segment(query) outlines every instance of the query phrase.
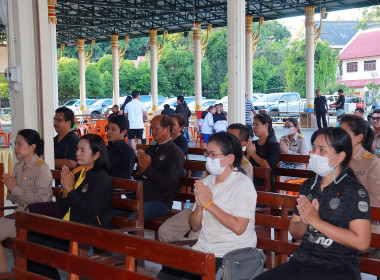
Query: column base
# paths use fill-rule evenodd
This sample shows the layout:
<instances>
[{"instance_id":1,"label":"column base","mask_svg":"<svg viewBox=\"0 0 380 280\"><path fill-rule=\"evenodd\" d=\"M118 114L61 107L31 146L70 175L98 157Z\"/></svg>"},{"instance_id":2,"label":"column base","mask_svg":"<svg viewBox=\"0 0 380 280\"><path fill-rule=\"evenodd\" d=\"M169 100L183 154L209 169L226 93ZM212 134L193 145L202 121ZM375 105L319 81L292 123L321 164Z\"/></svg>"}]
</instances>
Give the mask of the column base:
<instances>
[{"instance_id":1,"label":"column base","mask_svg":"<svg viewBox=\"0 0 380 280\"><path fill-rule=\"evenodd\" d=\"M196 111L202 111L203 109L201 105L196 105L195 110Z\"/></svg>"},{"instance_id":2,"label":"column base","mask_svg":"<svg viewBox=\"0 0 380 280\"><path fill-rule=\"evenodd\" d=\"M82 110L77 110L75 113L74 111L75 115L90 115L90 111L86 109Z\"/></svg>"}]
</instances>

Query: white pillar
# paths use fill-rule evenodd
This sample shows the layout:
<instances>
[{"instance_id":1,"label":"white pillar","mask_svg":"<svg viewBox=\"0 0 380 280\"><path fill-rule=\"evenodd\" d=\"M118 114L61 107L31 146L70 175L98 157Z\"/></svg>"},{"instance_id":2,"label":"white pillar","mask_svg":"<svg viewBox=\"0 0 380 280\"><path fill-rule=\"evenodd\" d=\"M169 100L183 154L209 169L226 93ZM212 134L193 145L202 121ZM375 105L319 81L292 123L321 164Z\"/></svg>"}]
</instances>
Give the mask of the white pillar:
<instances>
[{"instance_id":1,"label":"white pillar","mask_svg":"<svg viewBox=\"0 0 380 280\"><path fill-rule=\"evenodd\" d=\"M252 26L253 22L253 16L248 14L245 18L245 53L246 63L245 67L246 79L246 92L248 96L248 98L252 100L253 98L253 80L252 65L253 61L252 42L252 38L253 30Z\"/></svg>"},{"instance_id":2,"label":"white pillar","mask_svg":"<svg viewBox=\"0 0 380 280\"><path fill-rule=\"evenodd\" d=\"M53 109L55 110L59 105L58 86L58 82L57 51L56 28L57 20L55 10L55 5L57 4L57 0L48 0L48 15L49 31L51 43L50 53L51 57L51 76L53 87L52 93L53 97Z\"/></svg>"},{"instance_id":3,"label":"white pillar","mask_svg":"<svg viewBox=\"0 0 380 280\"><path fill-rule=\"evenodd\" d=\"M50 53L44 54L42 50L48 49L52 49L48 20L48 6L46 1L35 1L14 0L8 1L9 11L10 38L12 42L9 46L9 66L19 66L21 69L22 80L17 91L11 92L10 98L12 113L12 135L14 140L18 130L29 128L37 130L45 142L45 151L44 156L45 160L52 169L54 166L54 147L53 142L54 130L52 119L54 115L53 110L53 82L51 78L51 67L52 63ZM35 11L39 11L37 18Z\"/></svg>"},{"instance_id":4,"label":"white pillar","mask_svg":"<svg viewBox=\"0 0 380 280\"><path fill-rule=\"evenodd\" d=\"M245 123L245 33L244 29L245 25L245 0L229 0L227 3L227 13L228 35L228 98L229 102L228 109L229 116L228 119L229 123Z\"/></svg>"},{"instance_id":5,"label":"white pillar","mask_svg":"<svg viewBox=\"0 0 380 280\"><path fill-rule=\"evenodd\" d=\"M152 110L157 112L158 108L158 94L157 73L157 69L158 65L157 60L157 29L149 29L150 45L151 58L150 62L151 72L151 86Z\"/></svg>"},{"instance_id":6,"label":"white pillar","mask_svg":"<svg viewBox=\"0 0 380 280\"><path fill-rule=\"evenodd\" d=\"M112 60L113 80L113 102L114 104L119 106L119 64L118 43L118 35L116 34L111 34L111 40L112 56Z\"/></svg>"},{"instance_id":7,"label":"white pillar","mask_svg":"<svg viewBox=\"0 0 380 280\"><path fill-rule=\"evenodd\" d=\"M193 26L194 28L193 32L194 50L194 80L195 100L195 105L196 103L195 111L202 110L201 102L202 100L202 91L201 70L201 59L202 61L201 54L201 24L200 22L196 22Z\"/></svg>"},{"instance_id":8,"label":"white pillar","mask_svg":"<svg viewBox=\"0 0 380 280\"><path fill-rule=\"evenodd\" d=\"M307 108L314 108L313 98L314 100L314 16L315 6L306 6L305 9L305 15L306 47L306 90Z\"/></svg>"},{"instance_id":9,"label":"white pillar","mask_svg":"<svg viewBox=\"0 0 380 280\"><path fill-rule=\"evenodd\" d=\"M85 56L84 51L85 43L85 39L78 39L78 51L79 65L80 85L80 103L81 105L80 110L82 111L86 110L86 94L85 75Z\"/></svg>"}]
</instances>

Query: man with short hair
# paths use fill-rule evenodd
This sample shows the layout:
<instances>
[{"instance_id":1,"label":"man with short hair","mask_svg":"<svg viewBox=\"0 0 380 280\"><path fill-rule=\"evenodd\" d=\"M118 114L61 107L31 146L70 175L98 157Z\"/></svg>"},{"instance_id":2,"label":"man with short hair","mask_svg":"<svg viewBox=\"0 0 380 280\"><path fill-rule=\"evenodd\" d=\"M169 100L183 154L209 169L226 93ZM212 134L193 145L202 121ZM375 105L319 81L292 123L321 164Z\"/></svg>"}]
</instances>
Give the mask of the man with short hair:
<instances>
[{"instance_id":1,"label":"man with short hair","mask_svg":"<svg viewBox=\"0 0 380 280\"><path fill-rule=\"evenodd\" d=\"M216 113L213 115L214 123L215 123L219 120L225 117L227 118L227 114L224 110L223 112L223 104L221 103L217 104L215 104L216 109Z\"/></svg>"},{"instance_id":2,"label":"man with short hair","mask_svg":"<svg viewBox=\"0 0 380 280\"><path fill-rule=\"evenodd\" d=\"M130 179L132 174L135 163L136 156L134 150L126 143L125 138L129 128L129 122L127 118L123 115L118 115L109 119L107 130L107 134L108 144L107 149L109 158L112 168L108 173L112 177Z\"/></svg>"},{"instance_id":3,"label":"man with short hair","mask_svg":"<svg viewBox=\"0 0 380 280\"><path fill-rule=\"evenodd\" d=\"M165 115L158 115L151 120L151 129L153 138L157 144L149 146L145 151L141 150L137 150L137 156L139 168L136 179L143 181L144 191L144 221L148 220L154 217L167 214L172 207L175 192L179 184L179 179L182 173L185 157L183 153L171 139L172 123L170 118Z\"/></svg>"},{"instance_id":4,"label":"man with short hair","mask_svg":"<svg viewBox=\"0 0 380 280\"><path fill-rule=\"evenodd\" d=\"M371 123L369 121L364 119L364 113L365 113L363 108L356 108L354 112L354 115L356 115L360 117L361 118L363 118L366 123L367 128L368 127L371 127Z\"/></svg>"},{"instance_id":5,"label":"man with short hair","mask_svg":"<svg viewBox=\"0 0 380 280\"><path fill-rule=\"evenodd\" d=\"M171 242L180 240L185 234L189 232L188 237L190 239L198 239L199 234L201 230L195 231L191 230L188 218L192 211L192 207L188 208L190 209L185 209L180 212L174 216L166 220L164 224L159 228L158 232L159 240L163 242ZM247 144L247 142L249 139L249 132L248 128L244 125L239 123L234 123L229 126L227 132L235 136L240 142L242 146L242 153ZM251 163L243 156L241 163L241 167L249 178L253 181L253 168ZM209 175L207 171L205 171L201 178L205 178L208 174Z\"/></svg>"},{"instance_id":6,"label":"man with short hair","mask_svg":"<svg viewBox=\"0 0 380 280\"><path fill-rule=\"evenodd\" d=\"M54 148L55 168L60 170L64 165L68 166L71 170L77 166L76 152L79 138L72 129L74 125L74 115L73 111L66 107L61 107L56 109L54 119L54 127L57 134L54 138Z\"/></svg>"},{"instance_id":7,"label":"man with short hair","mask_svg":"<svg viewBox=\"0 0 380 280\"><path fill-rule=\"evenodd\" d=\"M108 117L108 119L112 119L111 118L116 116L119 115L119 106L115 104L114 106L113 104L112 110L111 108L112 112Z\"/></svg>"},{"instance_id":8,"label":"man with short hair","mask_svg":"<svg viewBox=\"0 0 380 280\"><path fill-rule=\"evenodd\" d=\"M249 98L248 100L248 95L246 92L245 97L245 124L246 126L249 130L249 134L252 139L254 136L252 119L256 112L252 102Z\"/></svg>"},{"instance_id":9,"label":"man with short hair","mask_svg":"<svg viewBox=\"0 0 380 280\"><path fill-rule=\"evenodd\" d=\"M322 117L323 128L327 128L326 113L328 112L328 108L327 101L326 97L321 95L319 88L316 91L316 96L314 100L314 114L316 117L316 118L318 129L320 129L322 128L321 123L321 119Z\"/></svg>"},{"instance_id":10,"label":"man with short hair","mask_svg":"<svg viewBox=\"0 0 380 280\"><path fill-rule=\"evenodd\" d=\"M374 140L373 145L375 152L376 155L380 157L380 109L375 109L377 110L374 110L371 120L372 128L373 126L375 137L374 135Z\"/></svg>"},{"instance_id":11,"label":"man with short hair","mask_svg":"<svg viewBox=\"0 0 380 280\"><path fill-rule=\"evenodd\" d=\"M137 143L140 144L142 143L142 140L144 128L144 120L147 114L144 104L140 100L141 97L139 91L132 91L132 100L125 106L124 110L125 114L129 121L129 126L130 128L128 134L128 139L131 146L135 151L136 147L136 143L135 138L137 138Z\"/></svg>"},{"instance_id":12,"label":"man with short hair","mask_svg":"<svg viewBox=\"0 0 380 280\"><path fill-rule=\"evenodd\" d=\"M338 117L343 114L344 114L344 111L345 97L342 89L339 89L338 91L339 97L336 103L330 105L331 108L336 108L337 113L337 117Z\"/></svg>"}]
</instances>

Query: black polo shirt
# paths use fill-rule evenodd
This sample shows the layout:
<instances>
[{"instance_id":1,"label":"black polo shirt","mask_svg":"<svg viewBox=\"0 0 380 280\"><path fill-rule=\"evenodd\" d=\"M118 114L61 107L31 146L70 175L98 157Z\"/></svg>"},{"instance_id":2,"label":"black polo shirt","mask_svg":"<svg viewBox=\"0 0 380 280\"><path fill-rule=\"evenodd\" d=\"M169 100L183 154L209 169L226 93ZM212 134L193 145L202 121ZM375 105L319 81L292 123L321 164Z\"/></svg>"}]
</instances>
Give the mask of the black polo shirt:
<instances>
[{"instance_id":1,"label":"black polo shirt","mask_svg":"<svg viewBox=\"0 0 380 280\"><path fill-rule=\"evenodd\" d=\"M344 95L340 95L342 96L339 96L338 101L337 99L336 105L338 105L336 108L336 110L340 109L344 110L345 99Z\"/></svg>"},{"instance_id":2,"label":"black polo shirt","mask_svg":"<svg viewBox=\"0 0 380 280\"><path fill-rule=\"evenodd\" d=\"M58 144L58 136L57 134L54 138L54 158L57 159L67 159L72 160L76 162L77 161L76 156L77 146L79 141L79 137L73 132L75 131L70 131Z\"/></svg>"},{"instance_id":3,"label":"black polo shirt","mask_svg":"<svg viewBox=\"0 0 380 280\"><path fill-rule=\"evenodd\" d=\"M355 179L348 175L339 181L344 175L348 171L342 171L343 175L336 179L338 185L333 182L329 185L321 193L320 183L321 185L321 177L317 176L317 181L312 190L311 188L315 180L314 178L308 179L302 186L299 193L308 197L311 202L314 199L318 199L319 205L319 215L321 219L335 226L348 229L351 221L358 219L365 219L370 220L370 213L369 208L370 202L368 193L363 185L362 185ZM307 231L303 237L302 242L292 258L299 261L308 262L328 268L341 267L345 267L353 273L360 280L360 271L359 252L356 250L338 243L329 238L311 226L309 226ZM299 215L297 207L294 207L294 214Z\"/></svg>"},{"instance_id":4,"label":"black polo shirt","mask_svg":"<svg viewBox=\"0 0 380 280\"><path fill-rule=\"evenodd\" d=\"M130 179L132 174L133 168L134 168L136 155L133 149L127 144L126 144L125 140L121 140L114 143L109 142L107 148L109 158L112 169L108 172L111 177Z\"/></svg>"},{"instance_id":5,"label":"black polo shirt","mask_svg":"<svg viewBox=\"0 0 380 280\"><path fill-rule=\"evenodd\" d=\"M324 113L326 112L326 108L325 104L327 103L326 97L324 96L319 96L321 97L316 96L314 100L314 109L316 113Z\"/></svg>"}]
</instances>

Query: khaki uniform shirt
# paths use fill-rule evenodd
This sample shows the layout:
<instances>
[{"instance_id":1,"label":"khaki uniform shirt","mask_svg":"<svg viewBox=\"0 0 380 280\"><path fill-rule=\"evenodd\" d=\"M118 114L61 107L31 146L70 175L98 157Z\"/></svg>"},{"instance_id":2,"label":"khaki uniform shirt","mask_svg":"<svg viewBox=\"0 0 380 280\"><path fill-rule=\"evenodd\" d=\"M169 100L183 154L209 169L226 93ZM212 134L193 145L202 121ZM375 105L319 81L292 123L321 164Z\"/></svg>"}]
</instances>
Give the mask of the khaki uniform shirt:
<instances>
[{"instance_id":1,"label":"khaki uniform shirt","mask_svg":"<svg viewBox=\"0 0 380 280\"><path fill-rule=\"evenodd\" d=\"M310 151L310 146L309 148L308 140L301 134L297 133L291 138L289 138L289 137L285 135L281 137L280 141L290 142L289 143L289 149L287 153L287 154L304 155L308 155ZM296 168L299 169L306 169L306 164L299 163L301 164L296 164Z\"/></svg>"},{"instance_id":2,"label":"khaki uniform shirt","mask_svg":"<svg viewBox=\"0 0 380 280\"><path fill-rule=\"evenodd\" d=\"M19 161L15 166L13 170L13 175L18 183L11 193L8 193L7 199L11 200L12 202L20 205L21 206L25 206L32 203L39 202L46 202L52 200L52 175L49 166L41 159L35 154L26 165L24 161Z\"/></svg>"},{"instance_id":3,"label":"khaki uniform shirt","mask_svg":"<svg viewBox=\"0 0 380 280\"><path fill-rule=\"evenodd\" d=\"M375 134L374 137L374 148L376 156L380 157L380 132L379 134Z\"/></svg>"}]
</instances>

